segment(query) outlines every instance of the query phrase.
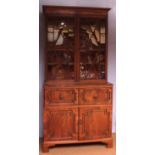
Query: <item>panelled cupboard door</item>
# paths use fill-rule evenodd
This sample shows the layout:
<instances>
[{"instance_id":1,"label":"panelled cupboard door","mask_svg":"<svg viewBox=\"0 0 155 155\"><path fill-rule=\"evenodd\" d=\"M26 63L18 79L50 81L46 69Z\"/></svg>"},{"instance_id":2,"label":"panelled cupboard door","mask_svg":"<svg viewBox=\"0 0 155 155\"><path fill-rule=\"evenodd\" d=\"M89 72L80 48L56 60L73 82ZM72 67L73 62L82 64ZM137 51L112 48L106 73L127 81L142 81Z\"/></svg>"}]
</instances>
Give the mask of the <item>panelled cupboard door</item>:
<instances>
[{"instance_id":1,"label":"panelled cupboard door","mask_svg":"<svg viewBox=\"0 0 155 155\"><path fill-rule=\"evenodd\" d=\"M79 108L79 114L80 118L79 123L80 121L79 132L79 139L82 140L89 140L105 138L111 137L111 131L112 133L111 124L111 117L112 119L111 112L111 108L106 108L102 106L97 106L99 107L83 107Z\"/></svg>"},{"instance_id":2,"label":"panelled cupboard door","mask_svg":"<svg viewBox=\"0 0 155 155\"><path fill-rule=\"evenodd\" d=\"M60 108L56 107L58 108L51 107L53 108L47 109L44 112L44 140L47 141L55 141L72 140L77 140L78 136L78 109L76 108L68 108L64 107Z\"/></svg>"}]
</instances>

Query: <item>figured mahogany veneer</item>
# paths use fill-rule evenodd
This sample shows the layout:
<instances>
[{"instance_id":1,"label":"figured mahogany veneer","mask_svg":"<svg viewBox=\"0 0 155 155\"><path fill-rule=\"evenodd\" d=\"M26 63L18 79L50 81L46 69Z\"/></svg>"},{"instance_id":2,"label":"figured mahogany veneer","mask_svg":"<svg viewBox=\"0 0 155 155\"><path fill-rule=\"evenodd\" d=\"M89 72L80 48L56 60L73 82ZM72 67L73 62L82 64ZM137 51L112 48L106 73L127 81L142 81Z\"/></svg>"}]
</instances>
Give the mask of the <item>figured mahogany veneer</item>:
<instances>
[{"instance_id":1,"label":"figured mahogany veneer","mask_svg":"<svg viewBox=\"0 0 155 155\"><path fill-rule=\"evenodd\" d=\"M107 147L112 147L112 84L107 82L107 60L108 24L107 24L109 8L66 7L48 6L43 6L43 9L45 17L45 30L46 34L45 51L45 72L44 95L44 110L43 115L44 131L43 152L48 152L50 148L58 144L85 143L101 142L107 145Z\"/></svg>"}]
</instances>

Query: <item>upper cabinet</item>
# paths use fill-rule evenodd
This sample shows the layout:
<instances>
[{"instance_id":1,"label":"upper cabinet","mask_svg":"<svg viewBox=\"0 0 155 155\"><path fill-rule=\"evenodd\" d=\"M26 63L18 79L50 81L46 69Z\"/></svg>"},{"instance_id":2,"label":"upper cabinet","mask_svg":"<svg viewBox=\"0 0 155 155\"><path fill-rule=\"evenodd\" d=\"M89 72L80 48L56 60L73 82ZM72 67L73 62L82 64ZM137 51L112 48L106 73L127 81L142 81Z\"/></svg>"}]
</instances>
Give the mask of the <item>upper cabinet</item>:
<instances>
[{"instance_id":1,"label":"upper cabinet","mask_svg":"<svg viewBox=\"0 0 155 155\"><path fill-rule=\"evenodd\" d=\"M107 45L108 41L107 39L108 34L107 13L109 9L84 8L72 7L66 8L68 7L52 7L44 6L45 21L46 39L45 47L46 65L45 69L46 71L46 81L52 80L59 81L57 80L85 81L98 81L105 82L107 79Z\"/></svg>"}]
</instances>

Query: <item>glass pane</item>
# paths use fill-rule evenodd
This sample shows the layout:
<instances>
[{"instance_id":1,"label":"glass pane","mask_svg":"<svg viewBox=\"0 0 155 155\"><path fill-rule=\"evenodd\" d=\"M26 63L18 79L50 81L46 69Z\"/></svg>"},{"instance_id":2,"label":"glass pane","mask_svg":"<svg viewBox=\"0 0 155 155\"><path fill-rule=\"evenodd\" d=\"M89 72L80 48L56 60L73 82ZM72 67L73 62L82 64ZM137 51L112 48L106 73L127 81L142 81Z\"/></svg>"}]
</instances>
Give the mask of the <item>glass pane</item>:
<instances>
[{"instance_id":1,"label":"glass pane","mask_svg":"<svg viewBox=\"0 0 155 155\"><path fill-rule=\"evenodd\" d=\"M69 51L68 52L60 51L50 51L49 53L50 57L49 55L48 66L48 72L50 77L52 77L49 79L56 80L63 80L74 79L75 74L74 73L74 56L73 52Z\"/></svg>"},{"instance_id":2,"label":"glass pane","mask_svg":"<svg viewBox=\"0 0 155 155\"><path fill-rule=\"evenodd\" d=\"M74 20L71 18L52 18L48 20L47 34L47 38L49 46L57 48L66 48L73 49L74 45Z\"/></svg>"},{"instance_id":3,"label":"glass pane","mask_svg":"<svg viewBox=\"0 0 155 155\"><path fill-rule=\"evenodd\" d=\"M48 20L47 32L47 36L49 48L48 53L48 75L49 79L56 80L70 80L75 78L74 63L74 41L75 37L74 28L74 19L72 18L50 18L50 20Z\"/></svg>"},{"instance_id":4,"label":"glass pane","mask_svg":"<svg viewBox=\"0 0 155 155\"><path fill-rule=\"evenodd\" d=\"M100 19L88 19L82 18L80 24L80 79L84 80L91 79L105 79L105 56L106 45L105 47L106 42L106 38L105 21Z\"/></svg>"}]
</instances>

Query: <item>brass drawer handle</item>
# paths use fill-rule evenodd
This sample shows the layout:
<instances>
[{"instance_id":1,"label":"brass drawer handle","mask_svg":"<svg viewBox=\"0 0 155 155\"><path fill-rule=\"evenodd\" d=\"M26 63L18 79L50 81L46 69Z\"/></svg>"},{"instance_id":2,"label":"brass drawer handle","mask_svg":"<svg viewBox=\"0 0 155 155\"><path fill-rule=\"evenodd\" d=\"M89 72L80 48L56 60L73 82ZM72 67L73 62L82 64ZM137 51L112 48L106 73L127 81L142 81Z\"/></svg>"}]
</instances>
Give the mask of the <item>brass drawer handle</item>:
<instances>
[{"instance_id":1,"label":"brass drawer handle","mask_svg":"<svg viewBox=\"0 0 155 155\"><path fill-rule=\"evenodd\" d=\"M82 125L82 121L83 120L79 119L79 125Z\"/></svg>"},{"instance_id":2,"label":"brass drawer handle","mask_svg":"<svg viewBox=\"0 0 155 155\"><path fill-rule=\"evenodd\" d=\"M59 98L60 100L64 100L64 96L61 94L60 93Z\"/></svg>"}]
</instances>

